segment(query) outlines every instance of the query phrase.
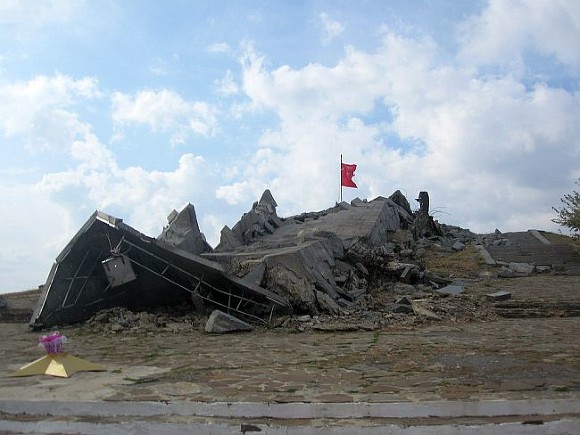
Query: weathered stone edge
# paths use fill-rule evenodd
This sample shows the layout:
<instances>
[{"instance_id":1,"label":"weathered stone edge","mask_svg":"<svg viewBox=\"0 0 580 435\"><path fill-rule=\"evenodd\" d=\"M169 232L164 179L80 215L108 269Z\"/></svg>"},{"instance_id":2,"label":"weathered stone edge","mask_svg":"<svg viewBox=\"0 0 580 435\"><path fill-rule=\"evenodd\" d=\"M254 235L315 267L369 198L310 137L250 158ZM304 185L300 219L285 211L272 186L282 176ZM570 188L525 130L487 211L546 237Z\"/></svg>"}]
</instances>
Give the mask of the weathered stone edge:
<instances>
[{"instance_id":1,"label":"weathered stone edge","mask_svg":"<svg viewBox=\"0 0 580 435\"><path fill-rule=\"evenodd\" d=\"M471 417L484 417L580 414L580 399L510 400L402 402L394 403L274 403L252 402L187 402L183 401L169 402L99 402L79 401L71 402L0 400L0 412L15 415L20 414L50 416L85 416L104 417L127 416L151 417L156 416L187 416L237 418L265 418L288 419L333 418L364 418Z\"/></svg>"}]
</instances>

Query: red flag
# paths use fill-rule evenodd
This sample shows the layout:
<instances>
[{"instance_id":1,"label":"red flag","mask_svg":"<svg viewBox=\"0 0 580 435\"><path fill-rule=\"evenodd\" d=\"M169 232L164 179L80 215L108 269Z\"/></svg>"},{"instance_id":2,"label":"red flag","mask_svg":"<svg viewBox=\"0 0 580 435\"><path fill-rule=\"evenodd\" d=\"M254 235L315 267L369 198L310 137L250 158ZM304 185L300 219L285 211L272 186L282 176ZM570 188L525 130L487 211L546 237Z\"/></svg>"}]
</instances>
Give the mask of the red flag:
<instances>
[{"instance_id":1,"label":"red flag","mask_svg":"<svg viewBox=\"0 0 580 435\"><path fill-rule=\"evenodd\" d=\"M357 167L357 164L349 164L341 163L341 185L347 187L357 188L357 186L352 179L355 174L354 173Z\"/></svg>"}]
</instances>

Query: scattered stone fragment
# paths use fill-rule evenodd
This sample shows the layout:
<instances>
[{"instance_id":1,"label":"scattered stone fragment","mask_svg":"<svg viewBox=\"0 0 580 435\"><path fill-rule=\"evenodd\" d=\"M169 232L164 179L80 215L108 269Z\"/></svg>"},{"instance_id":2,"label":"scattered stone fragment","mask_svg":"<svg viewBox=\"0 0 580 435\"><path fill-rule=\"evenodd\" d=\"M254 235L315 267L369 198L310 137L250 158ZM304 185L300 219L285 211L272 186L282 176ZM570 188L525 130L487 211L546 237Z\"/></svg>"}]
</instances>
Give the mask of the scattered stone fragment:
<instances>
[{"instance_id":1,"label":"scattered stone fragment","mask_svg":"<svg viewBox=\"0 0 580 435\"><path fill-rule=\"evenodd\" d=\"M412 308L415 314L419 316L423 316L430 319L435 320L440 320L440 316L439 316L435 313L422 305L419 303L414 301L412 305Z\"/></svg>"},{"instance_id":2,"label":"scattered stone fragment","mask_svg":"<svg viewBox=\"0 0 580 435\"><path fill-rule=\"evenodd\" d=\"M399 304L395 303L397 304L393 304L390 310L391 312L396 313L405 314L409 314L414 312L414 310L412 306L407 304Z\"/></svg>"},{"instance_id":3,"label":"scattered stone fragment","mask_svg":"<svg viewBox=\"0 0 580 435\"><path fill-rule=\"evenodd\" d=\"M435 290L438 293L446 295L457 295L464 292L465 283L461 282L457 282L446 286L442 288Z\"/></svg>"},{"instance_id":4,"label":"scattered stone fragment","mask_svg":"<svg viewBox=\"0 0 580 435\"><path fill-rule=\"evenodd\" d=\"M253 329L253 327L247 323L231 315L218 310L214 310L209 317L204 330L209 333L224 333L244 331L249 331Z\"/></svg>"},{"instance_id":5,"label":"scattered stone fragment","mask_svg":"<svg viewBox=\"0 0 580 435\"><path fill-rule=\"evenodd\" d=\"M499 271L498 272L498 277L503 278L514 278L518 276L513 270L507 268L503 268Z\"/></svg>"},{"instance_id":6,"label":"scattered stone fragment","mask_svg":"<svg viewBox=\"0 0 580 435\"><path fill-rule=\"evenodd\" d=\"M402 297L397 299L395 302L395 304L412 305L412 299L408 296L406 295Z\"/></svg>"},{"instance_id":7,"label":"scattered stone fragment","mask_svg":"<svg viewBox=\"0 0 580 435\"><path fill-rule=\"evenodd\" d=\"M362 274L366 276L369 274L368 269L360 262L356 264L356 266L357 270L361 272Z\"/></svg>"},{"instance_id":8,"label":"scattered stone fragment","mask_svg":"<svg viewBox=\"0 0 580 435\"><path fill-rule=\"evenodd\" d=\"M451 279L444 278L436 274L429 270L426 270L423 275L423 280L434 288L439 288L443 286L453 283Z\"/></svg>"},{"instance_id":9,"label":"scattered stone fragment","mask_svg":"<svg viewBox=\"0 0 580 435\"><path fill-rule=\"evenodd\" d=\"M490 265L496 265L496 261L492 258L488 251L487 251L483 245L476 245L475 247L478 251L483 260L484 260L485 264Z\"/></svg>"},{"instance_id":10,"label":"scattered stone fragment","mask_svg":"<svg viewBox=\"0 0 580 435\"><path fill-rule=\"evenodd\" d=\"M489 301L494 302L507 300L511 299L511 293L507 291L501 290L493 293L487 294L486 295L486 299Z\"/></svg>"},{"instance_id":11,"label":"scattered stone fragment","mask_svg":"<svg viewBox=\"0 0 580 435\"><path fill-rule=\"evenodd\" d=\"M394 284L393 290L392 288L393 293L400 295L407 295L412 294L417 292L417 290L415 286L408 284L398 282Z\"/></svg>"},{"instance_id":12,"label":"scattered stone fragment","mask_svg":"<svg viewBox=\"0 0 580 435\"><path fill-rule=\"evenodd\" d=\"M452 250L457 252L462 251L464 250L466 246L465 244L458 241L456 241L452 246Z\"/></svg>"},{"instance_id":13,"label":"scattered stone fragment","mask_svg":"<svg viewBox=\"0 0 580 435\"><path fill-rule=\"evenodd\" d=\"M327 294L317 290L315 292L316 298L321 309L324 312L335 314L340 314L340 306Z\"/></svg>"},{"instance_id":14,"label":"scattered stone fragment","mask_svg":"<svg viewBox=\"0 0 580 435\"><path fill-rule=\"evenodd\" d=\"M479 277L486 280L497 277L497 273L492 272L488 271L483 271L479 273Z\"/></svg>"},{"instance_id":15,"label":"scattered stone fragment","mask_svg":"<svg viewBox=\"0 0 580 435\"><path fill-rule=\"evenodd\" d=\"M535 266L527 263L522 263L513 262L509 263L509 269L513 271L516 274L520 276L527 276L533 273L535 268Z\"/></svg>"}]
</instances>

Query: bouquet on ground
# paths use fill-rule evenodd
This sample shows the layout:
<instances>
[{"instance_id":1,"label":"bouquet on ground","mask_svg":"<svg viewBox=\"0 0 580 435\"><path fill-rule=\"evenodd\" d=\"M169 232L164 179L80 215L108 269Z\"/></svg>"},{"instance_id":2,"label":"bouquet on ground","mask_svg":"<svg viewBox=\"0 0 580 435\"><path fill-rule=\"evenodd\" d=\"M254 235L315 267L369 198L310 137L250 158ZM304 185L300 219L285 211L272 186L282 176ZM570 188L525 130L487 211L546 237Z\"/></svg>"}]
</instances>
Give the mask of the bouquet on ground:
<instances>
[{"instance_id":1,"label":"bouquet on ground","mask_svg":"<svg viewBox=\"0 0 580 435\"><path fill-rule=\"evenodd\" d=\"M61 334L57 331L50 334L39 337L39 346L44 348L48 354L59 354L64 352L63 347L67 340L66 336Z\"/></svg>"}]
</instances>

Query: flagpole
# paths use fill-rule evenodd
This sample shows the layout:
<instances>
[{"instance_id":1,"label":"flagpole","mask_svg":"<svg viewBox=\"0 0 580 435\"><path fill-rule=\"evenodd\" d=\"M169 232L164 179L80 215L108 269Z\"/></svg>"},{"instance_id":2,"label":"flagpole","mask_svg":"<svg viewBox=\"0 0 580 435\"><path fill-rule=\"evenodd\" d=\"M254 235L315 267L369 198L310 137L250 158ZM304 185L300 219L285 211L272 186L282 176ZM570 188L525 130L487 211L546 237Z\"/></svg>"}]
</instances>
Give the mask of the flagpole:
<instances>
[{"instance_id":1,"label":"flagpole","mask_svg":"<svg viewBox=\"0 0 580 435\"><path fill-rule=\"evenodd\" d=\"M342 203L342 153L340 156L340 181L339 179L340 185L340 203Z\"/></svg>"}]
</instances>

